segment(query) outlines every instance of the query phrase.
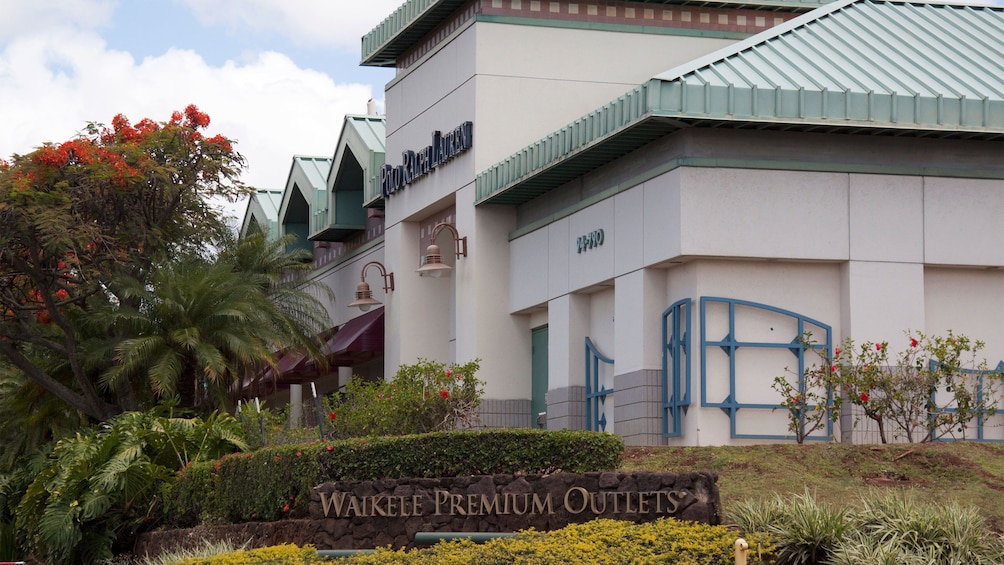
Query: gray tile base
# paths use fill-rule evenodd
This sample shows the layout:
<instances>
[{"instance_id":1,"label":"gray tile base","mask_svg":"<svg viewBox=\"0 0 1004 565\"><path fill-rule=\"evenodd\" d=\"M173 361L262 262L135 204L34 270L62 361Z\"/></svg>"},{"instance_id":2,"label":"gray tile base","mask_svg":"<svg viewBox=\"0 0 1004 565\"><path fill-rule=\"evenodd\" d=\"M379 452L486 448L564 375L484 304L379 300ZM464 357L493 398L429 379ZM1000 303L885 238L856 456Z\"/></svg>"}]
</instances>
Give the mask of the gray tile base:
<instances>
[{"instance_id":1,"label":"gray tile base","mask_svg":"<svg viewBox=\"0 0 1004 565\"><path fill-rule=\"evenodd\" d=\"M668 445L662 434L662 409L661 370L640 370L633 372L614 376L615 399L614 418L616 433L623 438L626 445Z\"/></svg>"},{"instance_id":2,"label":"gray tile base","mask_svg":"<svg viewBox=\"0 0 1004 565\"><path fill-rule=\"evenodd\" d=\"M479 408L480 426L486 428L531 427L531 419L530 415L531 403L530 399L503 400L491 399L483 399Z\"/></svg>"},{"instance_id":3,"label":"gray tile base","mask_svg":"<svg viewBox=\"0 0 1004 565\"><path fill-rule=\"evenodd\" d=\"M585 386L573 386L551 390L546 393L547 415L547 429L559 429L582 430L586 429L585 416Z\"/></svg>"}]
</instances>

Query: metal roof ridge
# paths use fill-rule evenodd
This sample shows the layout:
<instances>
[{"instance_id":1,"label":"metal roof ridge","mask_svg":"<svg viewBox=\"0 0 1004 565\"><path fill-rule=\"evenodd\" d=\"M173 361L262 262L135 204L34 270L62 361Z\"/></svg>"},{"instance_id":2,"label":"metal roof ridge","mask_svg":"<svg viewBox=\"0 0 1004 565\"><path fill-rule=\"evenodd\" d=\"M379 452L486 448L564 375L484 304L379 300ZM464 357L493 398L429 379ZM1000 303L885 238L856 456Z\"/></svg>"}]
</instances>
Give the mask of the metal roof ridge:
<instances>
[{"instance_id":1,"label":"metal roof ridge","mask_svg":"<svg viewBox=\"0 0 1004 565\"><path fill-rule=\"evenodd\" d=\"M868 2L873 0L839 0L815 9L735 43L671 68L652 77L659 80L670 81L709 66L714 63L726 60L730 57L765 43L769 40L790 32L822 17L830 14L852 4L860 2ZM875 0L880 3L887 0ZM903 4L908 2L900 0Z\"/></svg>"}]
</instances>

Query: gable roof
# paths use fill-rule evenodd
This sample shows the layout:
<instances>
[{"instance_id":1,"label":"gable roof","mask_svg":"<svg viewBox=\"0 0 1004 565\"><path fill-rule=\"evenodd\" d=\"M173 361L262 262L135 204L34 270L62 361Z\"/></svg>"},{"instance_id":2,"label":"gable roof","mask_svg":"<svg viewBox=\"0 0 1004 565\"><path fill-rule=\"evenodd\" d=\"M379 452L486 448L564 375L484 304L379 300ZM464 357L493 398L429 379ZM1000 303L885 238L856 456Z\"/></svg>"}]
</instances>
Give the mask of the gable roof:
<instances>
[{"instance_id":1,"label":"gable roof","mask_svg":"<svg viewBox=\"0 0 1004 565\"><path fill-rule=\"evenodd\" d=\"M332 162L331 158L314 156L294 155L279 208L279 224L285 224L289 221L287 217L294 191L298 191L307 205L306 217L298 218L296 223L307 223L319 209L326 209L326 178Z\"/></svg>"},{"instance_id":2,"label":"gable roof","mask_svg":"<svg viewBox=\"0 0 1004 565\"><path fill-rule=\"evenodd\" d=\"M240 232L243 235L247 233L251 226L252 222L256 222L266 233L269 238L278 237L279 233L278 219L279 209L282 197L282 191L260 189L250 196L241 225Z\"/></svg>"},{"instance_id":3,"label":"gable roof","mask_svg":"<svg viewBox=\"0 0 1004 565\"><path fill-rule=\"evenodd\" d=\"M380 172L385 162L386 118L381 115L346 115L332 161L326 184L332 190L339 177L339 169L346 152L350 153L369 177L364 180L364 205L371 205L382 199L380 188Z\"/></svg>"},{"instance_id":4,"label":"gable roof","mask_svg":"<svg viewBox=\"0 0 1004 565\"><path fill-rule=\"evenodd\" d=\"M1004 138L1004 7L893 0L844 0L820 8L743 41L660 74L613 101L523 149L477 175L477 203L522 203L678 129L696 126L842 132L846 133L993 139Z\"/></svg>"},{"instance_id":5,"label":"gable roof","mask_svg":"<svg viewBox=\"0 0 1004 565\"><path fill-rule=\"evenodd\" d=\"M391 67L396 65L397 58L450 18L453 14L471 0L408 0L362 38L361 66ZM832 0L634 0L641 3L657 5L697 5L705 7L724 7L763 10L803 11L813 9Z\"/></svg>"}]
</instances>

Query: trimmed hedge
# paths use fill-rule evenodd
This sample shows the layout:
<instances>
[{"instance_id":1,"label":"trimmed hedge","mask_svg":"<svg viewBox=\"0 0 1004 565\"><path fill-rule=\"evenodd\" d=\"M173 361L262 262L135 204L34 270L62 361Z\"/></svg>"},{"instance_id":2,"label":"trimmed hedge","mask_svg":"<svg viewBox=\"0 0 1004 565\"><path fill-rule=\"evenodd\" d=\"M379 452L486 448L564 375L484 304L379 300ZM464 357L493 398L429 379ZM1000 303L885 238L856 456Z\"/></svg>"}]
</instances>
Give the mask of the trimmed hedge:
<instances>
[{"instance_id":1,"label":"trimmed hedge","mask_svg":"<svg viewBox=\"0 0 1004 565\"><path fill-rule=\"evenodd\" d=\"M168 527L189 527L199 524L239 523L249 521L272 521L283 518L299 518L307 516L309 493L313 487L324 482L412 477L442 477L514 473L539 474L560 471L579 473L616 469L619 464L624 445L619 437L609 434L579 431L547 431L527 429L494 429L479 431L455 431L406 436L349 439L322 443L280 446L227 456L215 462L193 464L179 471L177 481L165 485L161 493L161 521Z\"/></svg>"}]
</instances>

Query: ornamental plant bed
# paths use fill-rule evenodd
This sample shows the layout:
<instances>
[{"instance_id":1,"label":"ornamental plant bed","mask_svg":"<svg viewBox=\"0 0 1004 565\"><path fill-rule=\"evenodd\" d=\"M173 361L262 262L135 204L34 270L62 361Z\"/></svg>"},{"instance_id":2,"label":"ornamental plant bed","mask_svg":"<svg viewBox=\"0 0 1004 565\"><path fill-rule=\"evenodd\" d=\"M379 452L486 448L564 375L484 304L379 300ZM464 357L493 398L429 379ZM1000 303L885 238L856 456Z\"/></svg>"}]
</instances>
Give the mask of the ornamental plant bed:
<instances>
[{"instance_id":1,"label":"ornamental plant bed","mask_svg":"<svg viewBox=\"0 0 1004 565\"><path fill-rule=\"evenodd\" d=\"M653 471L671 469L676 472L707 470L717 473L723 509L727 513L737 501L769 498L776 494L801 495L808 489L820 502L840 505L853 504L871 489L905 489L931 501L950 502L978 508L993 530L999 532L1004 528L1004 444L960 442L956 443L861 445L833 443L805 445L781 444L746 446L697 447L628 447L624 453L620 471ZM898 477L895 481L877 481L878 477Z\"/></svg>"}]
</instances>

